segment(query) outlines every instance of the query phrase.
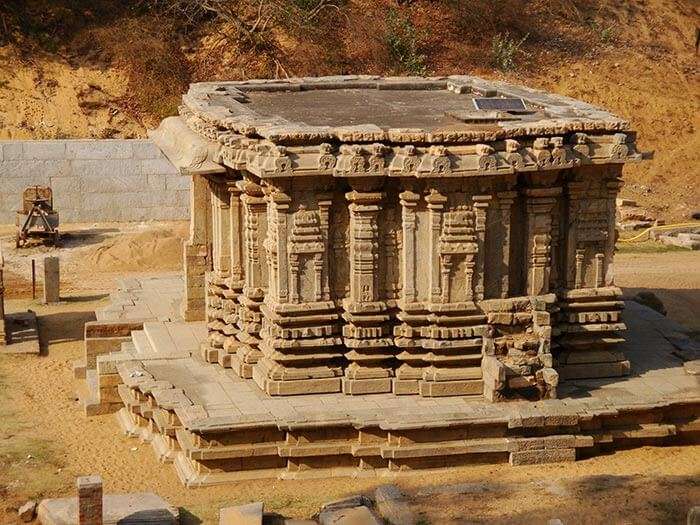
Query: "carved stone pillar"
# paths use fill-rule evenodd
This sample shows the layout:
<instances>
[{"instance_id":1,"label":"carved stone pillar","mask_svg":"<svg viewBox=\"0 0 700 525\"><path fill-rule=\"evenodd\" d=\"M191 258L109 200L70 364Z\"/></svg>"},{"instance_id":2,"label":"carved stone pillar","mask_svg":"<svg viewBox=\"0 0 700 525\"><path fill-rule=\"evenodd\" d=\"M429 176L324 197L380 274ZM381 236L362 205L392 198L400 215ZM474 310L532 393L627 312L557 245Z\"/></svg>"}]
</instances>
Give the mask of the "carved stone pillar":
<instances>
[{"instance_id":1,"label":"carved stone pillar","mask_svg":"<svg viewBox=\"0 0 700 525\"><path fill-rule=\"evenodd\" d=\"M262 187L251 180L247 179L238 182L238 187L242 190L241 201L243 205L244 239L244 285L241 293L238 297L239 307L238 332L236 336L240 344L235 355L231 359L232 368L245 378L252 378L252 368L262 355L259 349L262 316L260 309L268 284L268 270L263 243L267 232L267 206Z\"/></svg>"},{"instance_id":2,"label":"carved stone pillar","mask_svg":"<svg viewBox=\"0 0 700 525\"><path fill-rule=\"evenodd\" d=\"M613 274L611 266L615 240L615 200L621 182L616 178L606 180L601 178L601 174L592 170L581 168L577 181L568 183L569 210L567 236L567 288L559 293L559 328L558 348L555 354L558 372L563 379L609 377L629 374L630 364L618 344L624 341L622 334L626 328L621 315L624 304L621 300L621 290L613 285ZM614 173L615 167L608 167Z\"/></svg>"},{"instance_id":3,"label":"carved stone pillar","mask_svg":"<svg viewBox=\"0 0 700 525\"><path fill-rule=\"evenodd\" d=\"M422 304L418 303L417 273L424 271L424 264L428 251L422 251L418 241L417 210L421 195L410 186L398 195L401 203L402 232L401 270L402 282L402 292L398 305L400 310L397 315L400 324L394 328L394 343L399 351L396 357L401 363L395 372L392 391L396 394L419 394L419 382L426 364L424 360L425 352L420 343L420 327L426 324L426 316Z\"/></svg>"},{"instance_id":4,"label":"carved stone pillar","mask_svg":"<svg viewBox=\"0 0 700 525\"><path fill-rule=\"evenodd\" d=\"M226 337L221 351L219 351L217 360L220 365L227 368L232 366L232 359L240 345L237 337L239 317L239 298L244 285L244 275L243 266L244 262L243 213L241 201L241 190L234 181L227 181L227 191L229 199L229 217L228 221L229 235L229 245L228 250L230 270L226 288L223 293L222 307L224 311L224 325L223 332Z\"/></svg>"},{"instance_id":5,"label":"carved stone pillar","mask_svg":"<svg viewBox=\"0 0 700 525\"><path fill-rule=\"evenodd\" d=\"M406 190L399 194L402 210L403 251L401 260L403 280L402 295L401 299L404 304L409 304L415 302L417 297L416 282L416 266L417 260L416 235L417 225L416 208L421 195L410 190Z\"/></svg>"},{"instance_id":6,"label":"carved stone pillar","mask_svg":"<svg viewBox=\"0 0 700 525\"><path fill-rule=\"evenodd\" d=\"M441 268L439 248L441 229L442 231L442 213L448 198L433 189L425 198L429 212L429 225L430 231L429 235L430 255L429 267L430 277L430 301L436 303L442 302L441 273Z\"/></svg>"},{"instance_id":7,"label":"carved stone pillar","mask_svg":"<svg viewBox=\"0 0 700 525\"><path fill-rule=\"evenodd\" d=\"M526 230L527 292L530 295L543 295L549 292L551 265L552 211L561 192L561 188L531 188L525 189L527 219Z\"/></svg>"},{"instance_id":8,"label":"carved stone pillar","mask_svg":"<svg viewBox=\"0 0 700 525\"><path fill-rule=\"evenodd\" d=\"M208 258L208 238L207 223L209 192L207 180L202 175L192 175L190 197L190 230L189 239L184 243L183 256L183 262L185 282L185 292L182 307L182 314L185 321L201 321L205 319L205 303L206 299L205 280L205 274L209 263Z\"/></svg>"},{"instance_id":9,"label":"carved stone pillar","mask_svg":"<svg viewBox=\"0 0 700 525\"><path fill-rule=\"evenodd\" d=\"M582 286L583 262L583 252L578 249L578 231L579 215L581 211L581 199L583 194L584 188L582 183L577 181L571 181L566 184L566 189L568 200L568 211L566 233L566 287L569 289L579 288Z\"/></svg>"},{"instance_id":10,"label":"carved stone pillar","mask_svg":"<svg viewBox=\"0 0 700 525\"><path fill-rule=\"evenodd\" d=\"M604 248L604 274L602 286L614 286L614 259L615 245L617 240L616 219L616 201L619 193L624 184L621 178L614 178L613 180L609 180L606 185L607 191L607 236Z\"/></svg>"},{"instance_id":11,"label":"carved stone pillar","mask_svg":"<svg viewBox=\"0 0 700 525\"><path fill-rule=\"evenodd\" d=\"M516 191L498 192L498 208L501 231L501 257L500 280L500 297L505 298L509 296L510 286L510 274L511 227L511 221L512 207L514 200L517 195Z\"/></svg>"},{"instance_id":12,"label":"carved stone pillar","mask_svg":"<svg viewBox=\"0 0 700 525\"><path fill-rule=\"evenodd\" d=\"M264 355L253 368L253 377L260 388L271 395L339 392L341 388L342 365L342 340L338 334L338 315L335 303L330 298L327 255L328 249L330 195L317 193L313 209L297 202L306 195L299 192L292 197L276 187L268 194L268 234L265 242L270 270L270 286L261 310L263 314L260 349Z\"/></svg>"},{"instance_id":13,"label":"carved stone pillar","mask_svg":"<svg viewBox=\"0 0 700 525\"><path fill-rule=\"evenodd\" d=\"M224 319L232 308L231 301L225 297L229 293L228 284L230 265L230 231L229 196L226 182L221 179L212 177L209 181L210 193L210 203L212 230L212 256L213 268L207 275L207 296L206 313L208 333L207 344L202 348L204 360L211 362L218 361L227 337L233 335L232 327L227 327Z\"/></svg>"},{"instance_id":14,"label":"carved stone pillar","mask_svg":"<svg viewBox=\"0 0 700 525\"><path fill-rule=\"evenodd\" d=\"M381 286L379 268L379 259L380 255L378 218L385 194L372 188L356 184L353 190L345 195L349 203L350 223L350 295L342 302L345 312L343 317L347 323L343 328L344 343L348 350L345 355L350 363L346 369L343 381L343 392L350 394L358 394L390 392L392 388L391 378L393 374L390 362L394 357L393 342L389 334L387 306L380 296Z\"/></svg>"},{"instance_id":15,"label":"carved stone pillar","mask_svg":"<svg viewBox=\"0 0 700 525\"><path fill-rule=\"evenodd\" d=\"M464 201L455 200L449 202L445 195L450 189L432 188L425 198L428 207L430 251L430 300L426 307L428 326L421 327L421 345L425 351L423 358L425 364L419 385L419 392L422 396L431 397L455 395L481 395L483 388L481 377L481 354L483 326L486 316L481 315L475 301L484 294L484 263L486 212L490 196L463 197Z\"/></svg>"},{"instance_id":16,"label":"carved stone pillar","mask_svg":"<svg viewBox=\"0 0 700 525\"><path fill-rule=\"evenodd\" d=\"M491 195L477 195L472 198L474 214L474 224L476 235L477 244L476 261L476 268L473 274L475 276L474 283L474 299L478 301L484 299L485 283L485 258L486 254L485 245L485 239L487 223L487 216L489 203L492 199Z\"/></svg>"}]
</instances>

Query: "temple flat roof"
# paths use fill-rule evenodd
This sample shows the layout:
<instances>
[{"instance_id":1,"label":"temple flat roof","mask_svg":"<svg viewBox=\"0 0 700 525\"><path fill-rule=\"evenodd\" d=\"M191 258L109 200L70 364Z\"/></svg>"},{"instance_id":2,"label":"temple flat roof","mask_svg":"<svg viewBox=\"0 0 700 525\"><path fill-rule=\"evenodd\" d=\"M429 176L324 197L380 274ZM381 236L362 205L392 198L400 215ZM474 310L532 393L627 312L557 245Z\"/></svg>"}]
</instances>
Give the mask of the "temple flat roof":
<instances>
[{"instance_id":1,"label":"temple flat roof","mask_svg":"<svg viewBox=\"0 0 700 525\"><path fill-rule=\"evenodd\" d=\"M209 82L192 84L183 99L186 111L207 125L213 126L220 132L231 132L253 138L262 138L278 143L317 144L328 141L351 142L366 141L402 143L472 143L528 136L559 135L571 132L612 132L628 130L629 123L604 110L577 100L524 87L467 76L431 77L382 77L359 75L345 76L298 78L285 80L254 80L235 82ZM491 104L523 102L521 109L477 108L474 99L485 99Z\"/></svg>"}]
</instances>

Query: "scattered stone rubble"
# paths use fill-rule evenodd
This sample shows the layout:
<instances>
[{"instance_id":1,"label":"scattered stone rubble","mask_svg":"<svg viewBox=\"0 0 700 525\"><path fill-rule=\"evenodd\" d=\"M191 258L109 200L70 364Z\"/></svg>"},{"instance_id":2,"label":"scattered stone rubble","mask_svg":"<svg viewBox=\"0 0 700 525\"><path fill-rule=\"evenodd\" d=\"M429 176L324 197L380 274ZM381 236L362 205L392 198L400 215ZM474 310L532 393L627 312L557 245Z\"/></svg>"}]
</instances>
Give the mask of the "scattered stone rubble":
<instances>
[{"instance_id":1,"label":"scattered stone rubble","mask_svg":"<svg viewBox=\"0 0 700 525\"><path fill-rule=\"evenodd\" d=\"M333 501L324 504L313 518L307 520L286 518L276 514L265 513L261 502L220 509L219 525L415 525L417 521L414 514L410 508L406 495L395 485L382 485L375 490L373 499L363 495L356 495Z\"/></svg>"},{"instance_id":2,"label":"scattered stone rubble","mask_svg":"<svg viewBox=\"0 0 700 525\"><path fill-rule=\"evenodd\" d=\"M156 525L179 525L179 511L154 493L103 494L102 481L99 476L86 476L77 478L77 497L46 499L39 504L37 511L38 520L43 525L139 525L143 524Z\"/></svg>"},{"instance_id":3,"label":"scattered stone rubble","mask_svg":"<svg viewBox=\"0 0 700 525\"><path fill-rule=\"evenodd\" d=\"M637 205L634 200L619 198L616 201L617 210L616 208L617 226L618 230L625 232L643 229L663 224L663 222L659 222L649 211Z\"/></svg>"},{"instance_id":4,"label":"scattered stone rubble","mask_svg":"<svg viewBox=\"0 0 700 525\"><path fill-rule=\"evenodd\" d=\"M36 515L37 503L34 501L28 501L18 509L18 516L21 521L27 523L33 521Z\"/></svg>"},{"instance_id":5,"label":"scattered stone rubble","mask_svg":"<svg viewBox=\"0 0 700 525\"><path fill-rule=\"evenodd\" d=\"M700 227L694 229L694 231L688 232L677 232L661 235L657 238L661 243L688 249L691 250L700 250Z\"/></svg>"}]
</instances>

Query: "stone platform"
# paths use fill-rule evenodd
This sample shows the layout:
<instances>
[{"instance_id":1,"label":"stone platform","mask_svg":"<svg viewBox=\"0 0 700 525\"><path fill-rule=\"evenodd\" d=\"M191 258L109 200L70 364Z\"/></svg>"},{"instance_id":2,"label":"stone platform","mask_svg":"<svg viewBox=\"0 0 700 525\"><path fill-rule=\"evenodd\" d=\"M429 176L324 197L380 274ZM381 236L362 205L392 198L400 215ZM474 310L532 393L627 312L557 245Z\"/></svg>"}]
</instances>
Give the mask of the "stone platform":
<instances>
[{"instance_id":1,"label":"stone platform","mask_svg":"<svg viewBox=\"0 0 700 525\"><path fill-rule=\"evenodd\" d=\"M330 394L271 397L260 390L253 380L240 378L234 371L204 362L195 347L206 337L204 325L195 323L146 324L143 331L134 332L132 342L123 344L121 352L97 357L101 383L110 384L125 406L116 414L125 433L151 443L160 461L173 463L180 479L186 486L201 486L243 479L273 477L380 476L480 462L509 462L516 465L573 460L620 447L700 441L700 380L679 357L673 342L686 337L679 326L648 308L629 302L623 318L630 330L623 349L631 363L631 375L623 378L566 380L560 384L559 399L490 403L476 396L427 399L389 394L358 395Z\"/></svg>"}]
</instances>

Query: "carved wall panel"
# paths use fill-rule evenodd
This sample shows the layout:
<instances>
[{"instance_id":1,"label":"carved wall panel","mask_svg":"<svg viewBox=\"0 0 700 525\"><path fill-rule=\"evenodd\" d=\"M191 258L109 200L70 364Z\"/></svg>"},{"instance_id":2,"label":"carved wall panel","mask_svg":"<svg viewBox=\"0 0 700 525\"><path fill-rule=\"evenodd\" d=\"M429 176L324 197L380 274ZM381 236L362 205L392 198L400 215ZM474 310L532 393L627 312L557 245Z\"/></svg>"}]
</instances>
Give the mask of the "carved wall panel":
<instances>
[{"instance_id":1,"label":"carved wall panel","mask_svg":"<svg viewBox=\"0 0 700 525\"><path fill-rule=\"evenodd\" d=\"M601 178L575 170L532 174L518 180L510 174L485 180L430 178L419 180L385 180L358 175L343 181L331 177L277 177L267 182L245 172L238 181L229 180L210 185L214 272L209 281L211 310L209 347L214 349L213 360L230 364L241 376L251 377L271 395L320 392L420 394L426 396L479 394L483 387L481 365L484 336L493 326L509 342L530 338L548 349L551 332L542 312L536 334L530 332L533 315L513 300L519 296L547 297L565 287L569 289L602 288L610 283L610 260L613 249L610 213L619 184L613 172ZM381 169L379 151L368 157L363 150L347 150L342 166L368 169L371 156L374 168ZM514 313L499 312L497 302L505 299ZM436 166L442 166L440 151L434 150Z\"/></svg>"}]
</instances>

